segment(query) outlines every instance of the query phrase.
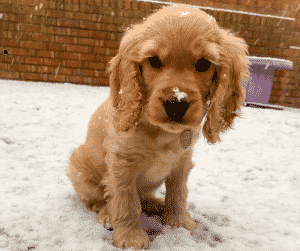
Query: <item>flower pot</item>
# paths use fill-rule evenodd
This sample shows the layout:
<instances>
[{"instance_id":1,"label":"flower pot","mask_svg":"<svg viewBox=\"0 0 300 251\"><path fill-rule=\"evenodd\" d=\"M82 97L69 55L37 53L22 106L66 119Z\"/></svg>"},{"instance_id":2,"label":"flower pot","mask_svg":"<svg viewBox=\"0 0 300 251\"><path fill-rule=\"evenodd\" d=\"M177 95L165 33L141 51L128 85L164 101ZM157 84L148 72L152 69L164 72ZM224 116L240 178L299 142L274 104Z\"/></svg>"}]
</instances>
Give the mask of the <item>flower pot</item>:
<instances>
[{"instance_id":1,"label":"flower pot","mask_svg":"<svg viewBox=\"0 0 300 251\"><path fill-rule=\"evenodd\" d=\"M250 78L244 81L244 86L246 90L246 103L251 102L264 104L268 104L271 92L275 71L276 69L283 70L288 70L292 68L293 64L292 61L275 58L265 57L261 57L249 56L248 58L250 62Z\"/></svg>"}]
</instances>

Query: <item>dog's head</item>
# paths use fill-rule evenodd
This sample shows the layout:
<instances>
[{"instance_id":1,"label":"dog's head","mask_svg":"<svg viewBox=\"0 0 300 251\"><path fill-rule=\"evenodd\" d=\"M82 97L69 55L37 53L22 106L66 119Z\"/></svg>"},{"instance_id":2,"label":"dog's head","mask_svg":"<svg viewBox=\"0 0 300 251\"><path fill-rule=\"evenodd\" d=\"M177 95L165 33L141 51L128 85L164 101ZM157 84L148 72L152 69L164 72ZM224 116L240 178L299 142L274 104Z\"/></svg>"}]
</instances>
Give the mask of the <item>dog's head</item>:
<instances>
[{"instance_id":1,"label":"dog's head","mask_svg":"<svg viewBox=\"0 0 300 251\"><path fill-rule=\"evenodd\" d=\"M127 131L140 121L141 117L152 124L160 127L169 132L179 133L187 129L199 126L206 113L206 118L203 128L203 133L209 143L215 143L219 138L219 133L231 127L234 119L237 115L245 98L245 91L242 85L242 79L248 76L247 44L243 40L220 28L213 18L197 8L185 5L175 5L170 7L166 7L153 14L142 23L134 26L128 30L122 40L118 54L111 60L109 68L111 93L115 109L114 124L116 130Z\"/></svg>"}]
</instances>

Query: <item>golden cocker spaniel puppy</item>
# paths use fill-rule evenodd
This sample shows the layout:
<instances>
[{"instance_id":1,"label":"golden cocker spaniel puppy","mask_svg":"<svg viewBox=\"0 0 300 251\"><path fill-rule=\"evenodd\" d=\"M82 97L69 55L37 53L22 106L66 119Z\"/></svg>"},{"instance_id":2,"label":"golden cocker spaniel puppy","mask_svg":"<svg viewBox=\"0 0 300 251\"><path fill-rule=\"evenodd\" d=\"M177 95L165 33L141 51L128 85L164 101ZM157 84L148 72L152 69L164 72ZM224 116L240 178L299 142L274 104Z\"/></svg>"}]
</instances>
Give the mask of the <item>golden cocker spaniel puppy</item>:
<instances>
[{"instance_id":1,"label":"golden cocker spaniel puppy","mask_svg":"<svg viewBox=\"0 0 300 251\"><path fill-rule=\"evenodd\" d=\"M161 214L164 223L174 227L183 227L192 232L197 227L187 210L187 182L189 173L194 165L191 158L194 144L202 133L210 144L220 140L220 133L230 128L245 98L245 92L242 86L242 79L248 75L247 45L243 40L220 28L212 17L195 7L183 5L174 5L160 10L127 31L121 42L118 54L112 59L109 65L110 87L111 92L108 98L96 111L91 118L85 143L74 150L70 158L70 165L67 173L78 195L89 208L97 213L98 221L104 225L110 223L114 227L113 238L115 247L141 249L149 247L149 239L139 220L142 209L149 214ZM165 181L166 191L165 201L154 197L154 192ZM205 119L203 127L200 123Z\"/></svg>"}]
</instances>

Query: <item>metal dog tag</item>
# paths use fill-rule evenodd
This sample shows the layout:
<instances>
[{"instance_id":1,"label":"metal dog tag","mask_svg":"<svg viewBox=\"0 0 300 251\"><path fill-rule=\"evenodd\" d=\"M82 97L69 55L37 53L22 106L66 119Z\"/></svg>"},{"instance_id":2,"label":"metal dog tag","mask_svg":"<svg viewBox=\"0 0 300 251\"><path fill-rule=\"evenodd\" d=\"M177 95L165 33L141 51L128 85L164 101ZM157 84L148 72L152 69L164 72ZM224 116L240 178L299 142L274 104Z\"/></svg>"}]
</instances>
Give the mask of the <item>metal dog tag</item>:
<instances>
[{"instance_id":1,"label":"metal dog tag","mask_svg":"<svg viewBox=\"0 0 300 251\"><path fill-rule=\"evenodd\" d=\"M191 145L192 139L193 134L191 130L188 129L186 130L185 131L181 133L180 138L180 146L184 149L188 148Z\"/></svg>"}]
</instances>

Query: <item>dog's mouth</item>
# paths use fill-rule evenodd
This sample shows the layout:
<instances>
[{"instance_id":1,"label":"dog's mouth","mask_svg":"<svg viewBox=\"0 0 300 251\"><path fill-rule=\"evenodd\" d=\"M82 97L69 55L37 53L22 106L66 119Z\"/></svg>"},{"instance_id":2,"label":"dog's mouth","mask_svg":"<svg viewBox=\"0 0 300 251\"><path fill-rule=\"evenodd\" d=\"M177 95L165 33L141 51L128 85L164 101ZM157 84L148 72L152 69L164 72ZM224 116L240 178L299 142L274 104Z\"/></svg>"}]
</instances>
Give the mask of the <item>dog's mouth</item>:
<instances>
[{"instance_id":1,"label":"dog's mouth","mask_svg":"<svg viewBox=\"0 0 300 251\"><path fill-rule=\"evenodd\" d=\"M170 121L169 119L165 119L165 121L157 125L161 127L161 128L170 133L180 134L184 132L186 130L191 130L194 126L188 123L184 122L180 123L178 122Z\"/></svg>"},{"instance_id":2,"label":"dog's mouth","mask_svg":"<svg viewBox=\"0 0 300 251\"><path fill-rule=\"evenodd\" d=\"M200 116L198 111L193 112L188 110L190 106L190 104L181 104L179 105L172 105L172 108L166 108L166 105L160 105L160 113L155 113L154 116L150 113L148 117L149 121L153 124L160 127L166 131L172 133L181 133L186 130L195 127L199 125L198 117ZM195 110L191 105L192 109Z\"/></svg>"},{"instance_id":3,"label":"dog's mouth","mask_svg":"<svg viewBox=\"0 0 300 251\"><path fill-rule=\"evenodd\" d=\"M160 89L159 98L150 99L149 106L147 109L147 119L153 124L160 127L166 131L170 133L174 133L179 134L186 130L189 130L197 126L201 123L202 105L200 101L201 99L197 93L187 88L171 87Z\"/></svg>"}]
</instances>

